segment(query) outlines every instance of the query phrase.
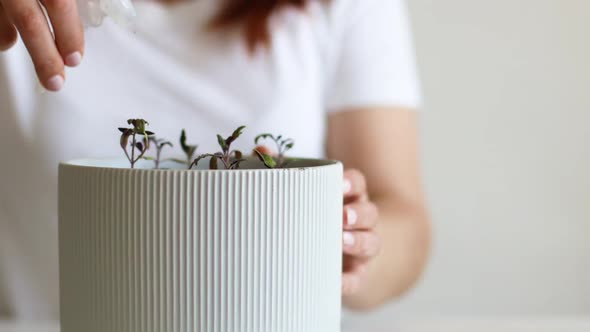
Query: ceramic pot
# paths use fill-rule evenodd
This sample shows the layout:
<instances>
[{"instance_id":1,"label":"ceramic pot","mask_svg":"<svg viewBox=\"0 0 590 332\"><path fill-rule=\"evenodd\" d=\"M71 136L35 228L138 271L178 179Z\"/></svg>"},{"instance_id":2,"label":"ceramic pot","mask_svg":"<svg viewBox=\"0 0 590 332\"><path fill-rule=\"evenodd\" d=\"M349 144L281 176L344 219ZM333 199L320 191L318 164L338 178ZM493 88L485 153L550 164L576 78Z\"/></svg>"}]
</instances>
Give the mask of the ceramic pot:
<instances>
[{"instance_id":1,"label":"ceramic pot","mask_svg":"<svg viewBox=\"0 0 590 332\"><path fill-rule=\"evenodd\" d=\"M61 318L62 332L227 332L340 332L342 241L342 165L337 162L321 160L299 160L287 169L197 170L175 169L153 170L147 162L129 170L123 160L76 160L59 166L59 231Z\"/></svg>"}]
</instances>

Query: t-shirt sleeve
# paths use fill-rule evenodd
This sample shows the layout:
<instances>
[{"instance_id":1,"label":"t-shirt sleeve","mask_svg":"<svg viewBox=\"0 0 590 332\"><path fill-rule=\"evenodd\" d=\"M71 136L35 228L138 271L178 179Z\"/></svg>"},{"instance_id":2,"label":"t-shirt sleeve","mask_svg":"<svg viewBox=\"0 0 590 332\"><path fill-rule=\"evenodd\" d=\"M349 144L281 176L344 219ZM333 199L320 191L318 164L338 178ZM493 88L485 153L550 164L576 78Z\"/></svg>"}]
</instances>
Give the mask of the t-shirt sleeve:
<instances>
[{"instance_id":1,"label":"t-shirt sleeve","mask_svg":"<svg viewBox=\"0 0 590 332\"><path fill-rule=\"evenodd\" d=\"M333 14L333 40L335 44L332 50L331 63L333 67L329 70L326 88L326 102L328 112L336 112L357 107L407 107L413 109L420 108L421 97L414 50L408 13L404 0L352 0L350 1L340 1L340 8L336 8Z\"/></svg>"}]
</instances>

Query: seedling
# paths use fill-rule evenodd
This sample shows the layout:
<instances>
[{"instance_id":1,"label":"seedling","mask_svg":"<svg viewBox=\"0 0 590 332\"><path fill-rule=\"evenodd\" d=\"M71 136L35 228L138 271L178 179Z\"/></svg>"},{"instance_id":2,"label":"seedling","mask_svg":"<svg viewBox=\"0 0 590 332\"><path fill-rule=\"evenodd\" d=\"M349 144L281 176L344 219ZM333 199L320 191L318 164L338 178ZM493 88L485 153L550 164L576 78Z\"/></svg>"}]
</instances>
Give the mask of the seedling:
<instances>
[{"instance_id":1,"label":"seedling","mask_svg":"<svg viewBox=\"0 0 590 332\"><path fill-rule=\"evenodd\" d=\"M172 143L163 139L157 139L154 135L149 138L150 143L154 145L156 148L156 156L155 158L151 157L144 157L144 159L149 160L153 160L155 164L155 169L159 169L160 168L161 158L161 153L164 147L166 146L173 147Z\"/></svg>"},{"instance_id":2,"label":"seedling","mask_svg":"<svg viewBox=\"0 0 590 332\"><path fill-rule=\"evenodd\" d=\"M173 147L172 143L163 139L156 138L153 132L146 130L148 122L142 119L131 119L127 121L131 128L118 128L121 132L120 144L133 169L137 161L142 159L154 161L155 169L159 169L162 161L162 151L166 146ZM187 143L186 130L181 130L180 145L187 159L165 159L187 165L189 169L195 168L202 159L209 158L209 169L219 169L220 162L225 170L234 170L240 168L240 164L245 161L242 152L231 148L233 143L242 135L245 126L240 126L227 138L217 134L217 139L221 152L201 154L196 158L194 157L199 145L192 145ZM271 134L266 133L256 136L255 143L258 147L254 149L253 156L257 157L267 168L283 168L287 163L285 156L286 152L293 148L294 144L293 139L285 138L281 135L275 136ZM259 141L267 139L274 141L277 147L277 157L273 157L269 149L263 146L258 146ZM151 144L157 149L155 157L145 155Z\"/></svg>"},{"instance_id":3,"label":"seedling","mask_svg":"<svg viewBox=\"0 0 590 332\"><path fill-rule=\"evenodd\" d=\"M258 149L254 149L255 154L264 165L268 168L272 169L277 167L277 164L273 157L263 152L262 152Z\"/></svg>"},{"instance_id":4,"label":"seedling","mask_svg":"<svg viewBox=\"0 0 590 332\"><path fill-rule=\"evenodd\" d=\"M277 149L277 162L271 156L256 149L254 150L259 159L264 163L267 168L281 168L285 166L285 153L294 147L294 140L290 138L285 138L281 135L275 136L268 133L264 133L256 136L255 141L256 146L260 140L269 139L275 142Z\"/></svg>"},{"instance_id":5,"label":"seedling","mask_svg":"<svg viewBox=\"0 0 590 332\"><path fill-rule=\"evenodd\" d=\"M142 119L130 119L126 122L133 127L131 128L118 128L121 133L120 143L121 147L124 151L126 156L130 163L132 170L134 167L136 162L141 159L149 148L149 144L150 142L149 137L155 133L146 130L146 126L149 125L148 122ZM131 138L131 144L129 144L129 138ZM142 141L138 141L138 134L139 138ZM136 149L137 151L137 157L136 154Z\"/></svg>"},{"instance_id":6,"label":"seedling","mask_svg":"<svg viewBox=\"0 0 590 332\"><path fill-rule=\"evenodd\" d=\"M205 154L201 155L190 164L189 169L192 169L193 166L197 166L202 159L209 157L210 160L209 169L218 169L218 160L223 164L224 168L230 170L239 168L240 163L244 161L242 152L238 150L231 150L232 143L240 137L245 127L246 126L240 126L228 138L224 139L221 135L217 135L217 141L223 151L212 154Z\"/></svg>"},{"instance_id":7,"label":"seedling","mask_svg":"<svg viewBox=\"0 0 590 332\"><path fill-rule=\"evenodd\" d=\"M194 156L198 148L198 145L191 145L187 144L187 138L185 129L183 129L181 133L180 140L180 145L182 149L186 156L186 164L190 166L194 158Z\"/></svg>"}]
</instances>

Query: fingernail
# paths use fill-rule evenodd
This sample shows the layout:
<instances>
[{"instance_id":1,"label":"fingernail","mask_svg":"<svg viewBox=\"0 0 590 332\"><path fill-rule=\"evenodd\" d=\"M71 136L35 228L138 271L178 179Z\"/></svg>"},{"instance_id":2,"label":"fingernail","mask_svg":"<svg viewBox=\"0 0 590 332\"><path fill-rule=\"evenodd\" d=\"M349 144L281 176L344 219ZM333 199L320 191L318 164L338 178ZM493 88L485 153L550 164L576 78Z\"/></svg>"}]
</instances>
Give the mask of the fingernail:
<instances>
[{"instance_id":1,"label":"fingernail","mask_svg":"<svg viewBox=\"0 0 590 332\"><path fill-rule=\"evenodd\" d=\"M62 89L63 85L64 85L64 81L63 77L59 75L56 75L52 77L47 81L47 86L46 86L48 90L56 92Z\"/></svg>"},{"instance_id":2,"label":"fingernail","mask_svg":"<svg viewBox=\"0 0 590 332\"><path fill-rule=\"evenodd\" d=\"M346 212L347 220L347 225L351 226L356 224L356 223L358 219L358 215L355 210L351 208L347 208Z\"/></svg>"},{"instance_id":3,"label":"fingernail","mask_svg":"<svg viewBox=\"0 0 590 332\"><path fill-rule=\"evenodd\" d=\"M352 188L352 185L350 181L346 179L345 178L343 185L343 191L345 194L350 192Z\"/></svg>"},{"instance_id":4,"label":"fingernail","mask_svg":"<svg viewBox=\"0 0 590 332\"><path fill-rule=\"evenodd\" d=\"M78 66L81 62L82 60L82 56L80 52L74 52L66 57L65 60L65 64L70 67L74 67Z\"/></svg>"},{"instance_id":5,"label":"fingernail","mask_svg":"<svg viewBox=\"0 0 590 332\"><path fill-rule=\"evenodd\" d=\"M343 235L343 244L346 246L350 246L354 245L355 240L353 234L350 232L344 232Z\"/></svg>"}]
</instances>

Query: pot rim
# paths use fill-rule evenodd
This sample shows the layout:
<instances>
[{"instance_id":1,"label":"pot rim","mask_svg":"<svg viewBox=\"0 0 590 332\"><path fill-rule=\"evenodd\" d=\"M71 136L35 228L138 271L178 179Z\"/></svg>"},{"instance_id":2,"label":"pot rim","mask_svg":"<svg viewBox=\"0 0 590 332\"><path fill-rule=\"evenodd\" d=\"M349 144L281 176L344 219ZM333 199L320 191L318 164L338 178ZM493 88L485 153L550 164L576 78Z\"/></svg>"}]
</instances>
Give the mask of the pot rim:
<instances>
[{"instance_id":1,"label":"pot rim","mask_svg":"<svg viewBox=\"0 0 590 332\"><path fill-rule=\"evenodd\" d=\"M270 169L261 167L259 168L247 168L230 170L224 169L210 170L212 169L201 169L173 168L165 168L159 169L142 167L131 169L126 159L122 158L78 158L67 161L63 161L59 163L59 168L93 169L94 170L112 170L134 172L196 172L200 173L209 172L242 172L265 171L286 171L312 169L328 168L341 165L341 161L328 159L304 158L286 158L289 159L295 159L296 164L292 167ZM108 163L115 164L122 164L126 167L115 165L107 166ZM143 161L149 163L154 163L150 161ZM175 165L181 165L177 163Z\"/></svg>"}]
</instances>

